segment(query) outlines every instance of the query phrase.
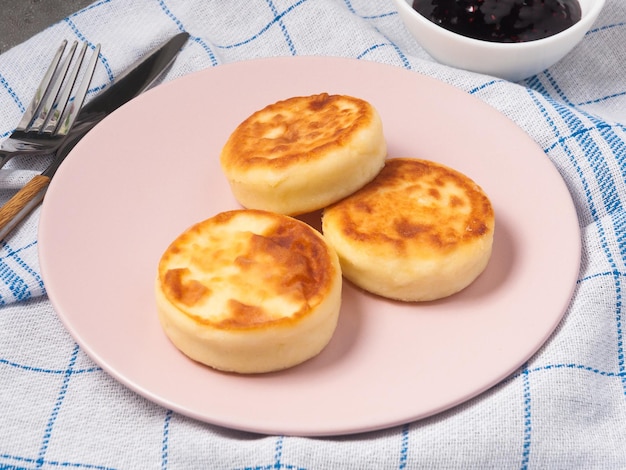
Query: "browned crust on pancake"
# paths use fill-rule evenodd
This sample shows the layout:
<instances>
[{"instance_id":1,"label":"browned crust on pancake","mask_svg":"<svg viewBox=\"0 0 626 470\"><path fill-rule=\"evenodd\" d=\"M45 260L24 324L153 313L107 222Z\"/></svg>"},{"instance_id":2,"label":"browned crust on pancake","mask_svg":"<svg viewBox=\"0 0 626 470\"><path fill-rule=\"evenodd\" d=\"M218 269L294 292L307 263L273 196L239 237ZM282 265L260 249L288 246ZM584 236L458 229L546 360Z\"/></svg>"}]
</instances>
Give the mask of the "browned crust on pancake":
<instances>
[{"instance_id":1,"label":"browned crust on pancake","mask_svg":"<svg viewBox=\"0 0 626 470\"><path fill-rule=\"evenodd\" d=\"M370 126L375 117L375 111L367 101L350 96L322 94L294 97L271 104L251 115L238 126L230 136L222 151L221 162L225 170L229 168L244 171L252 167L279 170L321 158L338 148L345 146L356 133Z\"/></svg>"},{"instance_id":2,"label":"browned crust on pancake","mask_svg":"<svg viewBox=\"0 0 626 470\"><path fill-rule=\"evenodd\" d=\"M174 240L163 254L158 267L158 281L165 296L180 312L202 325L209 325L218 329L260 329L268 327L287 326L298 321L323 301L337 279L338 273L337 265L333 263L334 255L320 234L306 224L290 217L258 210L235 210L221 213L191 227ZM215 293L212 288L211 278L215 282L235 283L240 289L256 289L260 296L280 296L300 306L299 310L290 316L279 316L264 309L262 304L246 303L237 298L231 298L225 303L226 311L220 312L218 319L210 319L194 313L194 309L201 308ZM251 214L265 220L270 220L270 224L260 233L245 232L246 242L233 251L228 242L212 244L211 237L234 219L245 214ZM219 270L225 263L235 269L231 279L224 276L224 272ZM199 271L204 279L196 279L192 273ZM210 277L219 274L219 279ZM187 265L181 266L182 259ZM249 229L259 231L254 226Z\"/></svg>"},{"instance_id":3,"label":"browned crust on pancake","mask_svg":"<svg viewBox=\"0 0 626 470\"><path fill-rule=\"evenodd\" d=\"M387 159L386 165L376 178L356 193L326 209L324 217L332 217L334 227L353 243L362 245L368 251L384 256L390 255L396 257L417 255L422 259L437 257L454 250L464 244L470 244L494 231L494 213L490 200L478 185L465 175L449 167L429 161L409 158Z\"/></svg>"}]
</instances>

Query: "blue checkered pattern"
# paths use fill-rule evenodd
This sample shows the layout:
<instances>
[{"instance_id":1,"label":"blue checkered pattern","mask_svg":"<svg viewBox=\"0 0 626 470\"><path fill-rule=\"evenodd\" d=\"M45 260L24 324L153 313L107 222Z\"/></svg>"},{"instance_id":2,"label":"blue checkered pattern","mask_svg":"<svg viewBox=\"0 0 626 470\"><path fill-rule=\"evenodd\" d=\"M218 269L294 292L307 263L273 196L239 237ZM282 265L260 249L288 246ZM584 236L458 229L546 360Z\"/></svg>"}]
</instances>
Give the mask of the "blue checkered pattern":
<instances>
[{"instance_id":1,"label":"blue checkered pattern","mask_svg":"<svg viewBox=\"0 0 626 470\"><path fill-rule=\"evenodd\" d=\"M469 469L611 469L626 468L626 381L624 303L626 228L626 1L610 0L591 31L571 54L547 71L516 84L439 65L407 34L390 0L99 0L0 56L0 140L8 137L23 112L57 44L64 38L103 44L102 54L90 95L106 87L139 56L177 31L187 31L192 36L164 80L171 80L193 71L257 57L284 55L334 55L386 63L438 78L480 98L507 115L536 140L562 175L574 199L581 227L583 250L581 270L570 308L561 324L543 348L511 377L471 401L433 417L391 429L361 435L327 438L264 436L220 428L179 415L143 399L113 380L88 358L62 326L48 301L37 258L37 211L0 245L0 469L307 469ZM46 159L29 158L10 162L1 178L0 202L7 200L15 190L11 187L44 167ZM89 281L76 272L76 288Z\"/></svg>"}]
</instances>

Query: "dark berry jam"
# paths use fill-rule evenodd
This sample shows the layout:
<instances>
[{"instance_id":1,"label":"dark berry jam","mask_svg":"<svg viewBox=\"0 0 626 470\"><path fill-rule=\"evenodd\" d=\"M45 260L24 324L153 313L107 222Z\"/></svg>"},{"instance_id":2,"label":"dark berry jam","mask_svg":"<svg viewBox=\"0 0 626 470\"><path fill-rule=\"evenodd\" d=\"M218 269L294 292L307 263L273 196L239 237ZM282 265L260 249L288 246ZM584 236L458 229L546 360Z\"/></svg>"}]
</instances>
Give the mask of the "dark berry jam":
<instances>
[{"instance_id":1,"label":"dark berry jam","mask_svg":"<svg viewBox=\"0 0 626 470\"><path fill-rule=\"evenodd\" d=\"M495 42L522 42L540 39L559 33L581 19L581 9L578 0L413 0L412 8L437 25L467 37Z\"/></svg>"}]
</instances>

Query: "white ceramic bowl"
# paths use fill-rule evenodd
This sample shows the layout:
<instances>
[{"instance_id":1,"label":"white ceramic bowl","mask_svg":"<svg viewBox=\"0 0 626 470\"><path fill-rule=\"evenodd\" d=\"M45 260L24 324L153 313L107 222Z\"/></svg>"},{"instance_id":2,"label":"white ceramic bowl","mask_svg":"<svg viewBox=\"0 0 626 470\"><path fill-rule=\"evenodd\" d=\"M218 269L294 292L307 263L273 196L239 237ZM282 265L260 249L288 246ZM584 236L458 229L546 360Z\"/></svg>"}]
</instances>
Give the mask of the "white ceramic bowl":
<instances>
[{"instance_id":1,"label":"white ceramic bowl","mask_svg":"<svg viewBox=\"0 0 626 470\"><path fill-rule=\"evenodd\" d=\"M414 10L411 5L412 0L393 0L400 16L409 31L429 54L440 63L459 68L490 75L513 81L518 81L541 72L559 61L577 45L596 20L606 0L579 0L582 14L581 20L562 32L546 38L532 41L516 43L499 43L469 38L453 32L435 24Z\"/></svg>"}]
</instances>

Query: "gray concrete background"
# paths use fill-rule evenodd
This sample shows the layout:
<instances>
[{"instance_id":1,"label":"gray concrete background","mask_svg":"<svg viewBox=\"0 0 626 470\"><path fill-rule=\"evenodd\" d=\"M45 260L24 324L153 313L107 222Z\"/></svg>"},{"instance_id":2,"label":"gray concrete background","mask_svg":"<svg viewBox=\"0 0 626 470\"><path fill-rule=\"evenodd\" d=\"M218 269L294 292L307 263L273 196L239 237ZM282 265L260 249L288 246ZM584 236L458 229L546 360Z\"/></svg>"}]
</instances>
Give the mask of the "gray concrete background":
<instances>
[{"instance_id":1,"label":"gray concrete background","mask_svg":"<svg viewBox=\"0 0 626 470\"><path fill-rule=\"evenodd\" d=\"M4 52L16 45L24 41L51 25L90 4L96 0L0 0L0 53Z\"/></svg>"}]
</instances>

